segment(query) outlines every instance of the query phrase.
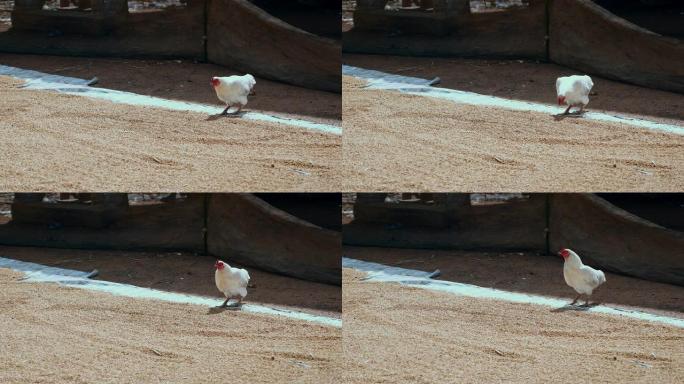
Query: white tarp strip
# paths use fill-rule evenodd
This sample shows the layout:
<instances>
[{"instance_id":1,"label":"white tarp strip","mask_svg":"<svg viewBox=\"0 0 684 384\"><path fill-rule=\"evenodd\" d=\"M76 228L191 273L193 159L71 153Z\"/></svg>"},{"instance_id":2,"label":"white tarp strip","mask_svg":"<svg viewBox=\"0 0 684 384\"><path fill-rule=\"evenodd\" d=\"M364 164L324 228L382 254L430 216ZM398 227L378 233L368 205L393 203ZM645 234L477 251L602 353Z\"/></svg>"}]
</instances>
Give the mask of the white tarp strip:
<instances>
[{"instance_id":1,"label":"white tarp strip","mask_svg":"<svg viewBox=\"0 0 684 384\"><path fill-rule=\"evenodd\" d=\"M189 111L213 115L221 113L225 108L197 103L171 100L127 92L87 86L92 81L49 74L4 65L0 65L0 75L9 76L27 81L23 88L41 90L52 90L66 94L77 95L106 100L117 103L141 106L147 106L180 111ZM239 116L244 119L281 124L338 135L342 135L342 128L334 125L313 122L304 120L281 117L255 112L245 112Z\"/></svg>"},{"instance_id":2,"label":"white tarp strip","mask_svg":"<svg viewBox=\"0 0 684 384\"><path fill-rule=\"evenodd\" d=\"M430 80L390 74L378 71L343 65L343 74L363 79L367 81L366 89L393 90L409 94L437 98L451 101L455 103L482 106L488 106L520 111L531 111L553 115L561 113L566 109L561 107L528 101L514 100L464 91L435 87L430 86L438 79ZM647 129L658 130L676 134L684 135L684 126L661 123L653 121L606 113L588 111L583 114L581 118L591 120L625 124Z\"/></svg>"},{"instance_id":3,"label":"white tarp strip","mask_svg":"<svg viewBox=\"0 0 684 384\"><path fill-rule=\"evenodd\" d=\"M431 273L427 272L383 265L378 263L370 262L344 257L342 263L343 267L359 270L368 273L365 281L378 282L393 282L408 286L426 289L475 298L493 299L517 303L541 305L561 309L569 309L567 300L551 297L513 292L442 280L435 280L428 277ZM684 328L684 320L676 318L631 310L613 308L601 305L597 305L586 309L587 312L601 313L605 314L623 316L636 319L657 322L678 327Z\"/></svg>"},{"instance_id":4,"label":"white tarp strip","mask_svg":"<svg viewBox=\"0 0 684 384\"><path fill-rule=\"evenodd\" d=\"M0 257L0 268L8 268L25 273L25 282L50 282L72 287L109 293L114 295L142 299L150 299L170 302L213 307L222 304L223 299L163 291L131 285L99 280L93 280L86 277L91 273L41 265L39 264ZM276 316L282 316L292 319L317 323L328 326L342 327L342 320L334 318L283 309L274 308L253 304L243 304L241 311Z\"/></svg>"}]
</instances>

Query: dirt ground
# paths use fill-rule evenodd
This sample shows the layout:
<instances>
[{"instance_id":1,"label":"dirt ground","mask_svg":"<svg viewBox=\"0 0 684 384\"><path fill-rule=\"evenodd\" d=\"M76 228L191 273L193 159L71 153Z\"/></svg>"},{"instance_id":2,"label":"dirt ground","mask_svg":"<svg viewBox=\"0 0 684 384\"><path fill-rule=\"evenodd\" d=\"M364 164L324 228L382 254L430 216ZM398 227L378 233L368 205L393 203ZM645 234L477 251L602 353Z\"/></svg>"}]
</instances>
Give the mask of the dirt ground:
<instances>
[{"instance_id":1,"label":"dirt ground","mask_svg":"<svg viewBox=\"0 0 684 384\"><path fill-rule=\"evenodd\" d=\"M519 60L494 60L447 58L428 58L374 55L357 55L345 54L342 59L344 64L382 71L395 74L430 79L438 77L442 80L436 87L449 88L512 99L530 101L548 104L556 104L555 81L557 77L580 73L572 69L553 64ZM681 124L684 119L684 95L670 92L651 89L592 76L594 84L588 110L599 112L614 112L674 124Z\"/></svg>"},{"instance_id":2,"label":"dirt ground","mask_svg":"<svg viewBox=\"0 0 684 384\"><path fill-rule=\"evenodd\" d=\"M210 191L230 192L339 191L341 186L339 171L341 137L283 125L227 117L215 119L203 114L120 104L46 91L19 89L13 79L6 77L0 80L0 126L6 140L0 141L0 151L3 155L0 165L0 191L105 191L109 192L138 190L157 191Z\"/></svg>"},{"instance_id":3,"label":"dirt ground","mask_svg":"<svg viewBox=\"0 0 684 384\"><path fill-rule=\"evenodd\" d=\"M343 273L343 331L345 379L350 382L379 383L407 382L418 383L481 383L486 382L531 383L566 382L581 383L678 383L684 381L684 330L674 327L599 314L574 311L554 312L546 307L458 296L388 283L374 283L361 281L363 274L344 268Z\"/></svg>"},{"instance_id":4,"label":"dirt ground","mask_svg":"<svg viewBox=\"0 0 684 384\"><path fill-rule=\"evenodd\" d=\"M50 284L19 282L20 274L0 268L0 321L3 325L0 329L0 382L63 383L168 382L217 383L233 382L237 383L296 382L316 383L334 382L341 353L341 329L277 317L230 311L212 311L200 306L134 299Z\"/></svg>"},{"instance_id":5,"label":"dirt ground","mask_svg":"<svg viewBox=\"0 0 684 384\"><path fill-rule=\"evenodd\" d=\"M0 53L0 64L39 71L52 74L87 79L97 77L100 81L94 86L177 100L207 104L221 105L209 83L211 77L241 74L223 66L182 60L147 60L26 55ZM257 77L256 94L250 97L245 110L259 111L287 117L293 117L339 125L341 118L341 94L308 89L268 80Z\"/></svg>"},{"instance_id":6,"label":"dirt ground","mask_svg":"<svg viewBox=\"0 0 684 384\"><path fill-rule=\"evenodd\" d=\"M363 247L347 247L343 249L344 256L404 268L428 271L440 270L441 274L438 279L470 284L509 291L564 298L570 302L575 296L574 290L565 284L562 273L563 262L560 256L534 254L530 252L520 253L481 252L469 251L433 250ZM648 281L617 274L605 272L607 283L592 294L592 300L610 306L624 308L637 308L641 310L684 319L684 287Z\"/></svg>"},{"instance_id":7,"label":"dirt ground","mask_svg":"<svg viewBox=\"0 0 684 384\"><path fill-rule=\"evenodd\" d=\"M0 246L0 256L25 261L51 266L89 272L97 268L99 274L95 279L129 284L166 291L192 294L217 298L218 305L224 296L216 288L214 280L214 257L181 252L141 252L63 249ZM250 274L250 286L245 302L290 309L337 318L341 317L341 288L337 286L322 284L265 272L254 268L246 267ZM234 266L241 266L224 260Z\"/></svg>"},{"instance_id":8,"label":"dirt ground","mask_svg":"<svg viewBox=\"0 0 684 384\"><path fill-rule=\"evenodd\" d=\"M532 192L573 192L614 191L618 192L681 191L684 187L684 136L664 133L624 125L573 118L558 120L547 114L459 104L432 98L361 88L357 80L345 77L343 81L344 177L343 191L482 191L515 192L522 190Z\"/></svg>"}]
</instances>

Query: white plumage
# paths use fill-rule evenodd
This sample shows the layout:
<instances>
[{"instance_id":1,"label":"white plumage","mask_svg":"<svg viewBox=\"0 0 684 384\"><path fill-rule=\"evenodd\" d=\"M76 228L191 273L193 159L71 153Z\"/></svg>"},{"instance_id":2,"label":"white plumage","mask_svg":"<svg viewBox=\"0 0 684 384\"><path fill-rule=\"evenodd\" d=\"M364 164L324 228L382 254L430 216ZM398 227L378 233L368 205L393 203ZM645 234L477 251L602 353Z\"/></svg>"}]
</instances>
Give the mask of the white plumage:
<instances>
[{"instance_id":1,"label":"white plumage","mask_svg":"<svg viewBox=\"0 0 684 384\"><path fill-rule=\"evenodd\" d=\"M238 305L247 294L247 288L250 278L248 272L244 269L231 267L226 263L218 259L215 265L215 280L218 290L224 294L226 298L225 302L221 306L226 307L230 299L236 298L238 301Z\"/></svg>"},{"instance_id":2,"label":"white plumage","mask_svg":"<svg viewBox=\"0 0 684 384\"><path fill-rule=\"evenodd\" d=\"M563 275L566 283L579 294L571 304L575 304L581 295L586 295L586 300L585 305L589 304L589 297L597 287L606 282L605 274L601 271L590 267L583 264L579 256L573 251L569 249L562 249L559 253L564 259Z\"/></svg>"},{"instance_id":3,"label":"white plumage","mask_svg":"<svg viewBox=\"0 0 684 384\"><path fill-rule=\"evenodd\" d=\"M249 95L256 83L255 78L250 74L246 74L241 76L235 75L224 77L213 77L211 83L219 99L226 104L226 109L221 113L225 115L230 107L237 105L239 109L232 113L237 113L247 104Z\"/></svg>"},{"instance_id":4,"label":"white plumage","mask_svg":"<svg viewBox=\"0 0 684 384\"><path fill-rule=\"evenodd\" d=\"M582 112L584 108L589 102L589 94L593 86L593 81L588 75L573 75L572 76L560 77L556 80L556 88L559 105L568 105L568 107L563 114L568 114L572 107L580 107L580 112Z\"/></svg>"}]
</instances>

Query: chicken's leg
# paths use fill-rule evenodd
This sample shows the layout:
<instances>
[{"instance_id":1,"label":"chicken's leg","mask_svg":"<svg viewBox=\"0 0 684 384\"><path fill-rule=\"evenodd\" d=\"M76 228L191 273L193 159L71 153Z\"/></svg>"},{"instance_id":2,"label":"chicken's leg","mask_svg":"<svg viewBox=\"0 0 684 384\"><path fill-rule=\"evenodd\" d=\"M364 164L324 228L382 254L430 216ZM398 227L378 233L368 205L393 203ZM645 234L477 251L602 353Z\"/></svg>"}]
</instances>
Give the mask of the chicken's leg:
<instances>
[{"instance_id":1,"label":"chicken's leg","mask_svg":"<svg viewBox=\"0 0 684 384\"><path fill-rule=\"evenodd\" d=\"M564 115L568 115L570 110L572 107L572 105L569 105L566 110L562 113Z\"/></svg>"},{"instance_id":2,"label":"chicken's leg","mask_svg":"<svg viewBox=\"0 0 684 384\"><path fill-rule=\"evenodd\" d=\"M228 104L221 114L222 115L227 115L228 113L227 114L228 110L233 106L230 104Z\"/></svg>"},{"instance_id":3,"label":"chicken's leg","mask_svg":"<svg viewBox=\"0 0 684 384\"><path fill-rule=\"evenodd\" d=\"M237 301L230 305L227 304L228 300L224 304L224 308L237 308L241 307L242 303L241 305L242 296L238 296L232 296L228 299L236 299Z\"/></svg>"},{"instance_id":4,"label":"chicken's leg","mask_svg":"<svg viewBox=\"0 0 684 384\"><path fill-rule=\"evenodd\" d=\"M237 104L238 108L237 110L231 113L227 113L228 108L234 106L232 105L231 105L224 110L223 115L228 115L233 116L239 114L243 106L242 104Z\"/></svg>"},{"instance_id":5,"label":"chicken's leg","mask_svg":"<svg viewBox=\"0 0 684 384\"><path fill-rule=\"evenodd\" d=\"M226 297L226 299L222 305L218 307L221 308L226 308L227 306L228 301L232 298L230 297Z\"/></svg>"},{"instance_id":6,"label":"chicken's leg","mask_svg":"<svg viewBox=\"0 0 684 384\"><path fill-rule=\"evenodd\" d=\"M580 297L581 297L581 294L578 294L573 301L573 302L570 303L570 305L575 305Z\"/></svg>"}]
</instances>

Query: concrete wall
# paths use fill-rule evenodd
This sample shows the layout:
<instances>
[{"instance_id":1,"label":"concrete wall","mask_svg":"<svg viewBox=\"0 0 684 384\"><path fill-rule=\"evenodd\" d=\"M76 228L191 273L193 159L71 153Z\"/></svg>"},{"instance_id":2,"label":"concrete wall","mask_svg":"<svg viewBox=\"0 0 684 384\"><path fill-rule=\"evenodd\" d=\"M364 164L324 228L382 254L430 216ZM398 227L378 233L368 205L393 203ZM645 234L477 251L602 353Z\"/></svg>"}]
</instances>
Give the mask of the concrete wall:
<instances>
[{"instance_id":1,"label":"concrete wall","mask_svg":"<svg viewBox=\"0 0 684 384\"><path fill-rule=\"evenodd\" d=\"M593 265L608 270L645 279L680 285L684 285L684 233L665 228L643 219L619 208L598 196L591 194L561 194L550 196L550 251L554 253L563 248L572 248Z\"/></svg>"},{"instance_id":2,"label":"concrete wall","mask_svg":"<svg viewBox=\"0 0 684 384\"><path fill-rule=\"evenodd\" d=\"M269 15L246 0L211 0L207 16L208 42L207 54L209 61L260 76L301 86L341 93L341 45L332 40L319 37L285 23Z\"/></svg>"},{"instance_id":3,"label":"concrete wall","mask_svg":"<svg viewBox=\"0 0 684 384\"><path fill-rule=\"evenodd\" d=\"M12 204L13 221L0 226L0 244L7 245L88 249L189 251L213 255L227 261L308 280L341 285L341 232L319 227L277 208L250 194L191 194L185 199L150 205L129 205L124 193L124 201L115 201L103 204L45 204L40 202L41 196L28 195ZM308 207L315 211L315 206ZM297 206L300 211L305 208Z\"/></svg>"},{"instance_id":4,"label":"concrete wall","mask_svg":"<svg viewBox=\"0 0 684 384\"><path fill-rule=\"evenodd\" d=\"M273 17L246 0L191 0L185 8L165 10L161 12L121 14L111 17L88 12L61 13L30 9L13 11L13 29L0 34L0 52L44 54L75 56L99 56L157 58L183 58L207 61L258 76L299 86L341 93L341 46L339 42L311 34Z\"/></svg>"},{"instance_id":5,"label":"concrete wall","mask_svg":"<svg viewBox=\"0 0 684 384\"><path fill-rule=\"evenodd\" d=\"M266 203L250 194L216 194L211 197L208 209L207 245L208 253L224 258L228 263L231 259L241 264L309 280L341 285L341 234L335 231L327 230L295 217Z\"/></svg>"},{"instance_id":6,"label":"concrete wall","mask_svg":"<svg viewBox=\"0 0 684 384\"><path fill-rule=\"evenodd\" d=\"M684 43L678 39L662 36L630 23L588 0L530 0L530 8L483 14L471 14L467 11L441 14L417 12L391 12L370 8L358 10L355 14L355 27L342 35L344 52L425 56L493 57L537 59L549 61L591 74L648 87L684 93Z\"/></svg>"},{"instance_id":7,"label":"concrete wall","mask_svg":"<svg viewBox=\"0 0 684 384\"><path fill-rule=\"evenodd\" d=\"M154 205L125 206L119 209L103 206L22 203L13 204L13 219L10 223L0 226L0 244L7 245L87 249L144 250L182 250L202 252L204 248L204 197L200 195L190 195L186 200Z\"/></svg>"},{"instance_id":8,"label":"concrete wall","mask_svg":"<svg viewBox=\"0 0 684 384\"><path fill-rule=\"evenodd\" d=\"M67 17L58 15L54 12L41 10L15 11L12 16L13 20L13 27L9 32L0 33L0 51L12 53L27 53L72 56L107 56L122 57L179 58L204 59L204 1L193 1L185 8L160 12L127 14L110 19L106 19L90 13L82 13L81 17Z\"/></svg>"},{"instance_id":9,"label":"concrete wall","mask_svg":"<svg viewBox=\"0 0 684 384\"><path fill-rule=\"evenodd\" d=\"M680 40L659 35L639 27L616 16L589 0L551 0L549 27L550 31L549 59L553 62L593 74L639 85L683 93L684 89L684 43Z\"/></svg>"},{"instance_id":10,"label":"concrete wall","mask_svg":"<svg viewBox=\"0 0 684 384\"><path fill-rule=\"evenodd\" d=\"M514 250L528 250L543 251L546 247L546 195L533 195L529 200L515 201L504 204L471 206L468 200L456 199L443 205L403 204L376 202L356 204L354 208L355 221L343 227L344 244L352 245L410 248L420 248ZM451 197L468 196L453 193Z\"/></svg>"},{"instance_id":11,"label":"concrete wall","mask_svg":"<svg viewBox=\"0 0 684 384\"><path fill-rule=\"evenodd\" d=\"M468 5L452 6L452 10L442 13L427 13L418 11L386 12L380 9L360 9L354 13L354 29L343 34L343 48L345 52L417 56L453 56L502 58L523 57L542 59L546 58L546 4L544 0L531 0L529 8L511 10L504 12L470 14Z\"/></svg>"},{"instance_id":12,"label":"concrete wall","mask_svg":"<svg viewBox=\"0 0 684 384\"><path fill-rule=\"evenodd\" d=\"M499 205L469 206L460 201L453 205L430 206L417 204L405 206L376 199L361 199L361 204L355 205L355 220L343 227L344 243L350 245L410 248L430 248L490 250L500 251L531 250L555 255L561 248L570 248L576 251L590 264L606 270L645 279L680 285L684 285L684 232L666 228L632 214L593 194L534 194L530 200Z\"/></svg>"}]
</instances>

